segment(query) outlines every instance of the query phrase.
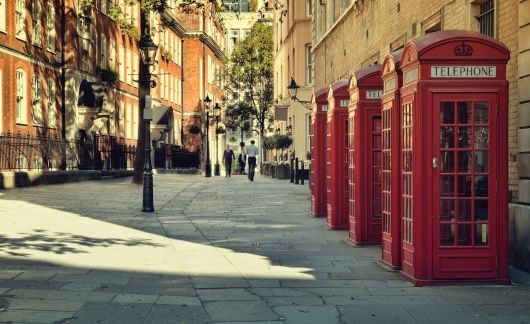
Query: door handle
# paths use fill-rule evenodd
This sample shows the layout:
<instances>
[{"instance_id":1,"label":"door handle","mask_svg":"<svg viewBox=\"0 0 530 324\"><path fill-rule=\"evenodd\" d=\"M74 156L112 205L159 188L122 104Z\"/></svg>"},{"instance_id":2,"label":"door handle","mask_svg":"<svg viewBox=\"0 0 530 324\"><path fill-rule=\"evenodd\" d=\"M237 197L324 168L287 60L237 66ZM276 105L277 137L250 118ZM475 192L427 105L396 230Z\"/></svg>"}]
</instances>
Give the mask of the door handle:
<instances>
[{"instance_id":1,"label":"door handle","mask_svg":"<svg viewBox=\"0 0 530 324\"><path fill-rule=\"evenodd\" d=\"M433 168L437 168L438 166L438 158L434 157L432 159L432 166Z\"/></svg>"}]
</instances>

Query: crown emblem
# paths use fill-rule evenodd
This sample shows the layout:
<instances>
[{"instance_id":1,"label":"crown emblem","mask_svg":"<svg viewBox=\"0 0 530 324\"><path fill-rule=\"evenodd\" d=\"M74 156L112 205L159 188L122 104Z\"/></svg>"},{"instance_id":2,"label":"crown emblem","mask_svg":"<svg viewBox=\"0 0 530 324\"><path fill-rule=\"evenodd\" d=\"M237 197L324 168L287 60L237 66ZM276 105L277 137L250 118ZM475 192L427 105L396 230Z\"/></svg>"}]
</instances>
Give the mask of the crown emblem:
<instances>
[{"instance_id":1,"label":"crown emblem","mask_svg":"<svg viewBox=\"0 0 530 324\"><path fill-rule=\"evenodd\" d=\"M472 56L473 52L473 48L465 43L466 42L462 42L462 44L456 47L455 46L454 52L456 56Z\"/></svg>"}]
</instances>

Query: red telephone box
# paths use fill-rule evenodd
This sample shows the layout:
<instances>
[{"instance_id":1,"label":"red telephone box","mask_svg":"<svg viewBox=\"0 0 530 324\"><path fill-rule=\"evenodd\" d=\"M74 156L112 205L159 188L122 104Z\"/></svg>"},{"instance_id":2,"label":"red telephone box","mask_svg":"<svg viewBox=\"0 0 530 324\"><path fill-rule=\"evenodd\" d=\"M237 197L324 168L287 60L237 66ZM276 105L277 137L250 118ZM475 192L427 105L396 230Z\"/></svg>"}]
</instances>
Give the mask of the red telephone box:
<instances>
[{"instance_id":1,"label":"red telephone box","mask_svg":"<svg viewBox=\"0 0 530 324\"><path fill-rule=\"evenodd\" d=\"M400 190L400 101L399 89L402 87L402 76L400 64L402 49L387 56L384 60L381 75L383 81L382 116L382 216L382 261L388 266L394 269L399 269L401 266L401 229Z\"/></svg>"},{"instance_id":2,"label":"red telephone box","mask_svg":"<svg viewBox=\"0 0 530 324\"><path fill-rule=\"evenodd\" d=\"M327 87L314 93L312 100L313 109L312 113L311 155L311 214L315 217L326 217L326 126L328 106L327 96L328 94L328 89Z\"/></svg>"},{"instance_id":3,"label":"red telephone box","mask_svg":"<svg viewBox=\"0 0 530 324\"><path fill-rule=\"evenodd\" d=\"M381 77L381 65L375 65L359 70L352 76L349 89L351 101L349 108L349 154L348 158L349 172L349 239L357 245L380 244L382 223L381 218L381 116L381 99L383 91L383 85Z\"/></svg>"},{"instance_id":4,"label":"red telephone box","mask_svg":"<svg viewBox=\"0 0 530 324\"><path fill-rule=\"evenodd\" d=\"M403 86L401 93L401 145L402 267L402 274L418 285L440 282L472 281L509 282L508 272L507 169L508 84L506 80L506 64L509 58L509 51L504 45L489 37L475 32L454 30L432 33L408 43L404 49L402 57Z\"/></svg>"},{"instance_id":5,"label":"red telephone box","mask_svg":"<svg viewBox=\"0 0 530 324\"><path fill-rule=\"evenodd\" d=\"M347 199L348 195L347 168L347 156L348 144L347 146L348 110L349 101L348 86L349 82L346 80L342 80L330 85L328 93L328 105L326 135L326 173L327 177L326 181L327 199L327 227L330 229L348 229L348 216Z\"/></svg>"}]
</instances>

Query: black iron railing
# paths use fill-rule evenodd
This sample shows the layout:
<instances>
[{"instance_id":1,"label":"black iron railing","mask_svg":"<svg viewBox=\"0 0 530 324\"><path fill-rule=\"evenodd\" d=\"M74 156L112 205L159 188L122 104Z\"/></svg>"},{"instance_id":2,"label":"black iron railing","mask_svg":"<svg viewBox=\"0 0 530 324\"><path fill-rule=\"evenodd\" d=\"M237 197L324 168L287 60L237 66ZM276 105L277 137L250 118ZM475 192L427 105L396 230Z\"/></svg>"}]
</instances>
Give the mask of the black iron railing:
<instances>
[{"instance_id":1,"label":"black iron railing","mask_svg":"<svg viewBox=\"0 0 530 324\"><path fill-rule=\"evenodd\" d=\"M36 136L32 135L13 134L8 132L0 135L0 171L33 170L123 170L133 169L136 151L135 145L126 145L124 139L111 136L92 134L91 138L86 136L80 139L71 141L61 138ZM165 144L155 146L154 155L156 169L199 168L200 152L186 152L180 146Z\"/></svg>"}]
</instances>

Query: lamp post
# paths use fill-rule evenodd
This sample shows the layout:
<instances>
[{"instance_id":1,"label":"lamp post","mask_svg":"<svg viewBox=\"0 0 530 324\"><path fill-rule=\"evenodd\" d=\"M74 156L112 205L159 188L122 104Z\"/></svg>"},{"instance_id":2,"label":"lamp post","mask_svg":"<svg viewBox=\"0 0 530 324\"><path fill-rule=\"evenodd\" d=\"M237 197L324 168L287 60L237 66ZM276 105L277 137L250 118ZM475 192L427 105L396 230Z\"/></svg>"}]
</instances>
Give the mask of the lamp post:
<instances>
[{"instance_id":1,"label":"lamp post","mask_svg":"<svg viewBox=\"0 0 530 324\"><path fill-rule=\"evenodd\" d=\"M214 116L216 124L215 132L216 140L216 163L214 167L214 175L216 176L220 176L220 169L218 149L218 127L221 116L221 108L220 106L217 102L214 107Z\"/></svg>"},{"instance_id":2,"label":"lamp post","mask_svg":"<svg viewBox=\"0 0 530 324\"><path fill-rule=\"evenodd\" d=\"M311 103L311 101L304 101L297 98L297 94L299 87L293 77L291 77L291 81L288 87L287 88L291 99L297 101L304 106L307 110L312 110Z\"/></svg>"},{"instance_id":3,"label":"lamp post","mask_svg":"<svg viewBox=\"0 0 530 324\"><path fill-rule=\"evenodd\" d=\"M211 163L210 159L209 140L209 132L210 106L211 100L208 95L207 95L205 99L204 100L205 105L206 127L206 154L205 173L205 177L211 177Z\"/></svg>"},{"instance_id":4,"label":"lamp post","mask_svg":"<svg viewBox=\"0 0 530 324\"><path fill-rule=\"evenodd\" d=\"M143 104L143 113L145 136L145 141L144 145L145 149L145 158L143 178L143 206L142 211L147 212L154 212L153 195L153 181L151 155L150 121L152 118L152 107L150 93L150 88L156 86L156 84L151 78L150 68L154 63L158 46L153 41L150 35L149 25L147 25L139 42L140 53L143 65L142 72L139 82L142 93L145 93Z\"/></svg>"}]
</instances>

